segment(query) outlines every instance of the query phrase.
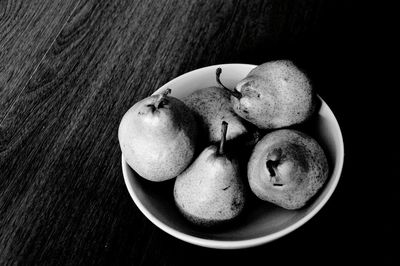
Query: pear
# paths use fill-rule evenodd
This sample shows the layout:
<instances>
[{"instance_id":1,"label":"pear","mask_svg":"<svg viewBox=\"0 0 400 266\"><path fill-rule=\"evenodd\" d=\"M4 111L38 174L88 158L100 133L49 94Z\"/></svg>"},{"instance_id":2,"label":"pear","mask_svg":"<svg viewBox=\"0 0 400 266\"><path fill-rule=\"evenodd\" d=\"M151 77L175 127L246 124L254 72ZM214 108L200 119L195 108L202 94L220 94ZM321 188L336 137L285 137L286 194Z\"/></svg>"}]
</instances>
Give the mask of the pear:
<instances>
[{"instance_id":1,"label":"pear","mask_svg":"<svg viewBox=\"0 0 400 266\"><path fill-rule=\"evenodd\" d=\"M148 180L158 182L174 178L187 168L194 158L197 142L197 125L194 117L189 108L181 101L173 97L167 95L172 91L168 89L161 94L148 97L138 102L127 111L120 122L118 134L121 150L127 162L139 175Z\"/></svg>"},{"instance_id":2,"label":"pear","mask_svg":"<svg viewBox=\"0 0 400 266\"><path fill-rule=\"evenodd\" d=\"M323 150L316 140L305 134L296 130L283 129L272 132L264 136L256 145L248 163L248 178L251 189L256 196L261 199L270 202L287 209L298 209L304 206L321 188L328 178L329 169L327 159Z\"/></svg>"},{"instance_id":3,"label":"pear","mask_svg":"<svg viewBox=\"0 0 400 266\"><path fill-rule=\"evenodd\" d=\"M301 123L308 119L315 110L316 102L313 89L307 76L289 60L279 60L262 64L251 70L247 76L237 84L234 90L230 90L232 95L231 98L234 111L241 117L262 129L273 129L286 127ZM219 69L218 77L221 72Z\"/></svg>"},{"instance_id":4,"label":"pear","mask_svg":"<svg viewBox=\"0 0 400 266\"><path fill-rule=\"evenodd\" d=\"M207 142L217 142L221 140L221 122L224 120L229 124L226 139L231 140L243 135L247 133L248 131L244 120L235 113L230 102L230 93L222 88L218 87L208 87L196 91L183 99L183 101L197 116L200 122L199 124L204 126L203 130L207 136Z\"/></svg>"},{"instance_id":5,"label":"pear","mask_svg":"<svg viewBox=\"0 0 400 266\"><path fill-rule=\"evenodd\" d=\"M179 209L188 220L198 225L205 226L210 226L222 224L233 219L239 215L243 209L245 201L244 187L241 178L237 160L228 158L224 151L224 146L227 128L227 124L224 120L222 127L221 141L219 147L213 145L206 148L192 164L192 165L176 178L174 188L174 196L175 202Z\"/></svg>"}]
</instances>

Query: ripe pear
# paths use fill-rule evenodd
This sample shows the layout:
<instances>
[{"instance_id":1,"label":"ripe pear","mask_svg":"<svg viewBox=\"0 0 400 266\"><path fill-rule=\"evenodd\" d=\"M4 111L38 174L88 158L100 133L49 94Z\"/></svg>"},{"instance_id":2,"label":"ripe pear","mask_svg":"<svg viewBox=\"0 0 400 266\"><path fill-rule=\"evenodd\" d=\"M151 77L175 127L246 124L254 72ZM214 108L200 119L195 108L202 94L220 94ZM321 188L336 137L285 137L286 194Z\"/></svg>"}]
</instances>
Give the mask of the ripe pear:
<instances>
[{"instance_id":1,"label":"ripe pear","mask_svg":"<svg viewBox=\"0 0 400 266\"><path fill-rule=\"evenodd\" d=\"M268 134L257 143L251 156L248 165L248 178L251 189L258 198L270 202L287 209L298 209L304 206L318 191L323 185L328 177L329 169L327 159L323 150L316 140L305 134L295 130L281 129Z\"/></svg>"},{"instance_id":2,"label":"ripe pear","mask_svg":"<svg viewBox=\"0 0 400 266\"><path fill-rule=\"evenodd\" d=\"M233 219L239 215L243 209L245 202L244 186L241 179L239 168L237 160L228 158L224 150L227 124L224 120L222 127L221 141L219 147L213 145L206 148L192 164L192 165L176 178L174 188L174 196L175 202L179 209L188 220L198 225L205 226L210 226L222 224Z\"/></svg>"},{"instance_id":3,"label":"ripe pear","mask_svg":"<svg viewBox=\"0 0 400 266\"><path fill-rule=\"evenodd\" d=\"M221 139L221 122L226 121L229 125L226 138L227 140L231 140L247 133L248 131L245 125L246 122L234 112L230 100L230 93L222 88L218 87L208 87L196 91L183 99L183 101L197 116L200 122L199 124L203 125L204 129L203 130L208 137L208 142L219 142Z\"/></svg>"},{"instance_id":4,"label":"ripe pear","mask_svg":"<svg viewBox=\"0 0 400 266\"><path fill-rule=\"evenodd\" d=\"M138 102L127 111L123 117L120 123L118 134L121 150L127 162L139 175L148 180L158 182L174 178L187 168L192 161L196 151L197 135L197 125L193 115L188 107L181 101L173 97L167 95L172 91L168 89L161 94L148 97Z\"/></svg>"},{"instance_id":5,"label":"ripe pear","mask_svg":"<svg viewBox=\"0 0 400 266\"><path fill-rule=\"evenodd\" d=\"M315 110L316 102L313 89L307 76L297 67L291 61L285 60L279 60L262 64L251 70L247 76L237 84L235 88L231 93L231 99L234 111L241 117L262 129L273 129L285 127L301 123L308 119Z\"/></svg>"}]
</instances>

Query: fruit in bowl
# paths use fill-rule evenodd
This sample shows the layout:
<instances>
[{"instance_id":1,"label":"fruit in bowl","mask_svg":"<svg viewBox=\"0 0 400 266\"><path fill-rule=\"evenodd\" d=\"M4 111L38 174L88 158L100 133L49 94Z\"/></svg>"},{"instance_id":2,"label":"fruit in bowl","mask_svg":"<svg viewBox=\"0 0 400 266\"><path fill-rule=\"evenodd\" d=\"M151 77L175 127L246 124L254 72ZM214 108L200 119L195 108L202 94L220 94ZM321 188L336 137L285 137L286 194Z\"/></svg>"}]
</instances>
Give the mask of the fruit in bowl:
<instances>
[{"instance_id":1,"label":"fruit in bowl","mask_svg":"<svg viewBox=\"0 0 400 266\"><path fill-rule=\"evenodd\" d=\"M320 145L312 138L304 133L295 130L281 129L268 134L257 143L250 158L248 166L248 178L251 189L258 198L270 202L287 209L298 209L302 207L316 194L326 181L329 171L328 162L324 152Z\"/></svg>"},{"instance_id":2,"label":"fruit in bowl","mask_svg":"<svg viewBox=\"0 0 400 266\"><path fill-rule=\"evenodd\" d=\"M203 128L204 138L209 142L217 142L221 140L221 122L226 121L229 125L226 138L228 141L248 133L246 122L234 112L233 108L230 101L230 93L222 88L215 86L195 91L183 99L183 101L193 112L197 116L199 123Z\"/></svg>"},{"instance_id":3,"label":"fruit in bowl","mask_svg":"<svg viewBox=\"0 0 400 266\"><path fill-rule=\"evenodd\" d=\"M316 100L320 102L312 117L308 117L306 133L314 138L324 150L330 167L325 183L314 196L307 201L304 206L294 210L289 210L270 202L262 200L255 196L245 199L243 208L233 220L237 221L214 230L202 229L193 225L177 206L174 196L174 187L178 180L180 174L177 174L178 178L163 182L149 182L136 173L134 167L129 167L123 151L122 158L122 166L124 178L129 192L136 205L149 220L166 232L178 238L193 244L209 247L227 249L248 247L262 244L278 238L296 229L310 219L320 210L330 197L338 183L343 163L343 143L339 126L332 112L323 100L319 96L314 96ZM221 89L233 91L237 84L247 76L257 66L241 64L226 64L224 65L212 66L192 71L170 81L153 94L158 95L167 88L172 88L171 96L182 100L194 92L205 88L218 86L214 74L219 67L223 70L222 80L225 88L220 85ZM244 157L244 161L239 162L239 179L243 184L244 191L250 187L246 169L249 157ZM226 140L226 147L241 153L241 148L232 140ZM213 172L209 163L205 167L197 166L198 172ZM191 164L182 172L184 173L190 169L201 156L196 153ZM208 193L202 192L202 195L222 195L223 190ZM270 169L280 169L278 163L269 163ZM305 129L294 124L292 128L298 130ZM217 179L210 178L207 182L216 182ZM269 129L269 135L277 130ZM268 170L266 163L261 167ZM251 189L248 194L256 195ZM193 199L197 192L189 196ZM203 173L195 174L201 177ZM268 133L260 130L261 134ZM210 141L209 145L216 145ZM253 147L258 144L252 143ZM219 173L214 176L221 176Z\"/></svg>"},{"instance_id":4,"label":"fruit in bowl","mask_svg":"<svg viewBox=\"0 0 400 266\"><path fill-rule=\"evenodd\" d=\"M245 202L245 197L244 188L240 174L239 165L236 158L229 158L224 149L228 124L227 122L223 121L221 127L221 138L219 146L213 145L206 148L198 157L189 168L177 177L174 187L174 196L175 202L182 214L190 221L198 225L207 226L211 226L223 224L235 218L242 212Z\"/></svg>"},{"instance_id":5,"label":"fruit in bowl","mask_svg":"<svg viewBox=\"0 0 400 266\"><path fill-rule=\"evenodd\" d=\"M237 83L231 97L233 109L238 115L262 129L272 129L286 127L304 122L311 116L315 109L315 96L314 91L307 76L292 62L287 60L279 60L265 63L256 67L250 71L246 77ZM217 73L219 80L220 69ZM223 86L220 80L219 83Z\"/></svg>"},{"instance_id":6,"label":"fruit in bowl","mask_svg":"<svg viewBox=\"0 0 400 266\"><path fill-rule=\"evenodd\" d=\"M197 141L197 125L191 112L183 102L176 98L168 96L171 90L167 89L161 93L148 97L138 102L127 111L120 122L118 134L121 150L130 166L141 176L151 181L164 181L175 177L183 171L191 162L195 153Z\"/></svg>"}]
</instances>

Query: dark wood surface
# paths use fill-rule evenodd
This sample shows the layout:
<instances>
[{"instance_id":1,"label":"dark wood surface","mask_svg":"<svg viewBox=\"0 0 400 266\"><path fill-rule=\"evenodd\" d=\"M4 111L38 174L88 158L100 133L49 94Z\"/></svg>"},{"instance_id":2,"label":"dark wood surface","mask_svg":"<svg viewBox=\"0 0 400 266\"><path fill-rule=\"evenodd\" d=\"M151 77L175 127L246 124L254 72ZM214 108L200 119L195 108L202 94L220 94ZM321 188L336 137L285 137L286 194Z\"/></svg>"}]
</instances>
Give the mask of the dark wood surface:
<instances>
[{"instance_id":1,"label":"dark wood surface","mask_svg":"<svg viewBox=\"0 0 400 266\"><path fill-rule=\"evenodd\" d=\"M360 89L352 77L356 74L350 60L360 60L358 37L362 23L355 14L362 11L351 1L194 1L130 1L126 0L26 1L0 1L0 265L20 264L58 265L185 265L219 263L226 265L261 263L318 263L325 258L332 262L357 261L361 258L377 258L375 244L367 244L370 227L363 218L368 210L363 201L355 192L358 182L356 169L361 163L356 152L363 144L353 128L360 122L351 105ZM256 248L232 251L212 250L191 245L171 237L151 224L134 205L123 182L117 134L118 124L125 111L137 101L147 96L167 81L190 70L213 64L236 62L259 64L277 58L291 58L309 73L318 92L334 111L343 129L346 147L346 164L337 191L319 214L301 228L281 239ZM383 263L391 261L390 253L386 252L377 259ZM380 229L389 235L391 226Z\"/></svg>"},{"instance_id":2,"label":"dark wood surface","mask_svg":"<svg viewBox=\"0 0 400 266\"><path fill-rule=\"evenodd\" d=\"M60 0L50 1L42 1L38 0L26 1L19 0L15 1L2 1L0 3L0 121L5 117L7 112L24 89L32 75L61 30L78 1L64 1Z\"/></svg>"}]
</instances>

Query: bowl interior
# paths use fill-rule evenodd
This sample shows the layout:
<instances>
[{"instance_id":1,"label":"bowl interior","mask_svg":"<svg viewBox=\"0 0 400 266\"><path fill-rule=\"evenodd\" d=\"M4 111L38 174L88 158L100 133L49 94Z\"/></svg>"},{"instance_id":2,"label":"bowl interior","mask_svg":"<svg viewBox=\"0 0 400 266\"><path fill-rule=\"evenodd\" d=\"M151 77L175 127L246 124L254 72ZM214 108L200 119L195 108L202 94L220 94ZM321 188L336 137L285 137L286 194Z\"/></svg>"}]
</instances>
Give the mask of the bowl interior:
<instances>
[{"instance_id":1,"label":"bowl interior","mask_svg":"<svg viewBox=\"0 0 400 266\"><path fill-rule=\"evenodd\" d=\"M316 139L324 149L330 164L330 177L320 192L308 203L306 207L295 211L286 210L250 196L248 207L240 218L229 226L224 227L217 230L208 230L194 226L186 220L179 212L174 203L173 196L173 188L174 180L161 183L155 183L147 181L140 177L122 160L123 173L127 187L135 203L145 216L161 229L174 236L188 242L199 245L216 248L239 248L252 246L264 243L280 237L294 230L306 222L319 211L333 193L339 179L343 163L343 141L339 126L331 110L320 97L320 107L318 113L301 129ZM198 89L217 85L215 79L215 71L217 67L221 67L223 71L221 77L222 82L228 87L233 88L235 84L247 75L254 65L238 64L227 64L223 65L213 66L203 68L190 72L178 77L161 87L155 94L167 88L172 88L172 96L181 98Z\"/></svg>"}]
</instances>

